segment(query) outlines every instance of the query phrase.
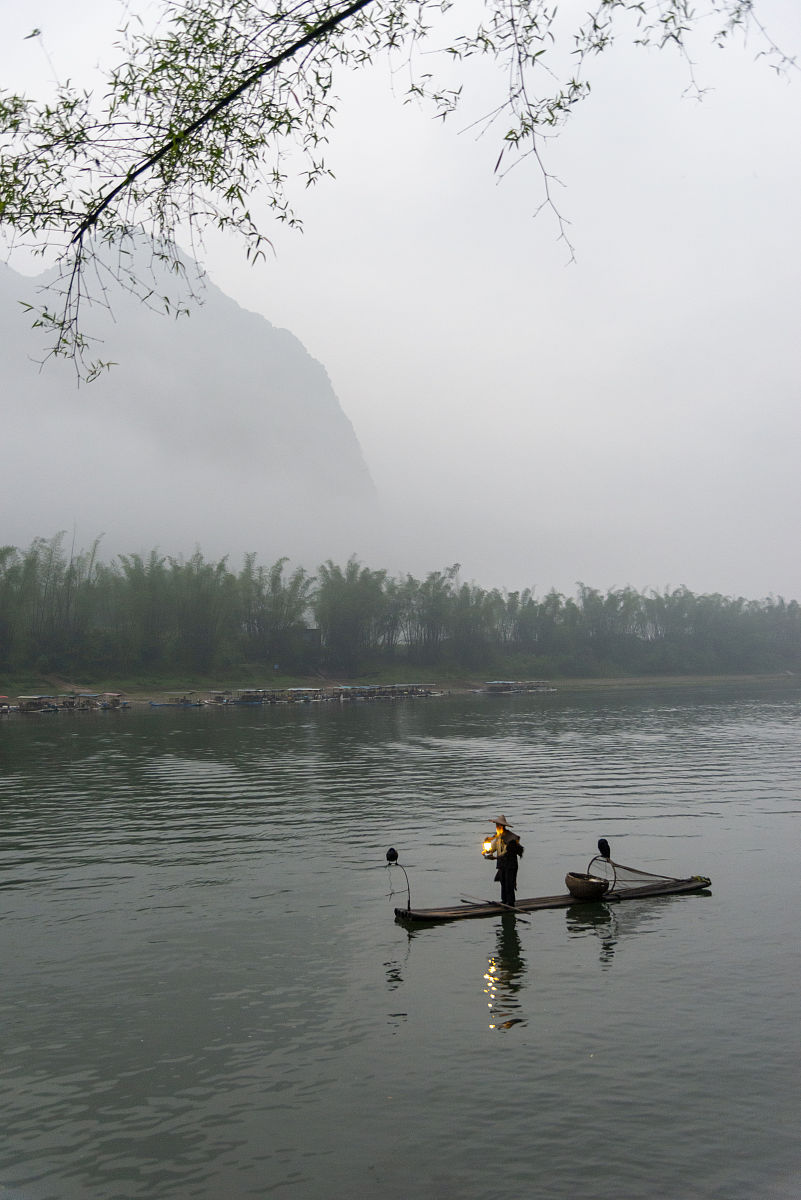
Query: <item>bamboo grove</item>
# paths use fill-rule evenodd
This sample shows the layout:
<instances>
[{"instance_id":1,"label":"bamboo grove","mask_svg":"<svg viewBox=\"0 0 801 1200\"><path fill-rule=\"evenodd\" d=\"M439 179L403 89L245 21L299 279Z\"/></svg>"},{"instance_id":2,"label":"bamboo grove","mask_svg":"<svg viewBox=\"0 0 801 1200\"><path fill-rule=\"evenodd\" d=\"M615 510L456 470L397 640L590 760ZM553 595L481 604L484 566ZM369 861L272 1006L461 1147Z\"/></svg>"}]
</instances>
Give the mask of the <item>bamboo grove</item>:
<instances>
[{"instance_id":1,"label":"bamboo grove","mask_svg":"<svg viewBox=\"0 0 801 1200\"><path fill-rule=\"evenodd\" d=\"M430 573L423 579L371 569L352 557L344 566L327 560L313 575L302 567L290 569L286 558L264 567L252 553L233 571L226 558L208 562L199 550L187 558L123 553L106 563L99 558L97 541L89 550L67 550L64 535L37 539L26 549L0 547L0 671L9 674L29 673L111 678L156 677L178 671L197 674L247 672L254 678L274 673L356 675L387 668L417 667L451 673L502 673L553 678L651 674L716 674L801 670L801 605L778 598L751 600L714 594L695 595L685 587L640 593L628 586L603 592L579 583L574 596L485 588L461 580L458 564Z\"/></svg>"}]
</instances>

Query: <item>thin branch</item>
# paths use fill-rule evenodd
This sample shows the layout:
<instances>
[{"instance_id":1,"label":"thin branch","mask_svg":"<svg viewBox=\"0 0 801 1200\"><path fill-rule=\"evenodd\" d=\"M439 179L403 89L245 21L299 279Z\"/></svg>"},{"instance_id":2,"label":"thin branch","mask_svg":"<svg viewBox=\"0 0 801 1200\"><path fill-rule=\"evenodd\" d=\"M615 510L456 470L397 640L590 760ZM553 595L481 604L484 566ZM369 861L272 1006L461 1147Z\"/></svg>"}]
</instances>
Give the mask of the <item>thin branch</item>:
<instances>
[{"instance_id":1,"label":"thin branch","mask_svg":"<svg viewBox=\"0 0 801 1200\"><path fill-rule=\"evenodd\" d=\"M115 187L85 216L71 240L72 243L80 243L85 235L97 222L104 211L143 174L150 170L161 160L207 124L267 74L294 56L298 51L319 41L356 13L370 5L375 0L357 0L337 15L324 21L280 54L273 57L250 74L238 86L223 97L183 130L169 138L161 147L128 173L124 179Z\"/></svg>"}]
</instances>

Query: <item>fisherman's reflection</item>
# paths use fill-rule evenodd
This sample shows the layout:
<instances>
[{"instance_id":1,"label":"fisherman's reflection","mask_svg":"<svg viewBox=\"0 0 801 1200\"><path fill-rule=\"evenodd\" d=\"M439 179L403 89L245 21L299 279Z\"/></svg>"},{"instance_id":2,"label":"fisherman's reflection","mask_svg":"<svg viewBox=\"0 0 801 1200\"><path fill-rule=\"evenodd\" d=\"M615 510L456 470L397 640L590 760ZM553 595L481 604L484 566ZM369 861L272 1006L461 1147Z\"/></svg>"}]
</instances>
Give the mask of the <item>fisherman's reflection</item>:
<instances>
[{"instance_id":1,"label":"fisherman's reflection","mask_svg":"<svg viewBox=\"0 0 801 1200\"><path fill-rule=\"evenodd\" d=\"M594 935L599 939L600 945L599 955L602 966L607 967L612 963L618 938L618 930L617 915L605 904L582 904L569 907L566 911L566 920L568 933L573 936L580 936Z\"/></svg>"},{"instance_id":2,"label":"fisherman's reflection","mask_svg":"<svg viewBox=\"0 0 801 1200\"><path fill-rule=\"evenodd\" d=\"M496 952L488 958L488 969L484 977L490 1020L489 1025L491 1029L508 1029L519 1024L527 1025L527 1021L521 1014L521 994L526 966L523 956L515 914L508 914L501 917L497 930Z\"/></svg>"}]
</instances>

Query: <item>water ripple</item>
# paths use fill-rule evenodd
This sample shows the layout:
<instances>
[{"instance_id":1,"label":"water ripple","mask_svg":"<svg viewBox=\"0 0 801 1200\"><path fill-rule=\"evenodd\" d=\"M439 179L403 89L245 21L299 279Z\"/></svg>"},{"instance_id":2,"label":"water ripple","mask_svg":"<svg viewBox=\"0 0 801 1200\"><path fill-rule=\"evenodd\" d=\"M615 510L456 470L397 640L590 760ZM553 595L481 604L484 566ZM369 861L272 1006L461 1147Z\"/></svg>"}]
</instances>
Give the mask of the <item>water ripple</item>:
<instances>
[{"instance_id":1,"label":"water ripple","mask_svg":"<svg viewBox=\"0 0 801 1200\"><path fill-rule=\"evenodd\" d=\"M452 698L429 704L181 714L133 712L118 724L3 724L0 938L6 970L0 1012L6 1068L0 1090L6 1147L3 1183L31 1200L235 1200L272 1195L310 1200L349 1200L355 1190L387 1199L483 1200L504 1193L540 1200L704 1196L708 1200L754 1200L767 1179L791 1179L797 1168L797 1065L787 1047L798 1016L794 913L783 884L798 867L801 730L798 700L683 694L661 697ZM492 873L479 854L480 841L499 807L515 822L526 847L519 882L527 895L562 891L565 870L584 870L600 834L611 839L616 858L658 871L712 874L712 895L544 912L530 921L467 921L408 934L391 920L407 884L384 864L387 845L398 846L417 904L494 892Z\"/></svg>"}]
</instances>

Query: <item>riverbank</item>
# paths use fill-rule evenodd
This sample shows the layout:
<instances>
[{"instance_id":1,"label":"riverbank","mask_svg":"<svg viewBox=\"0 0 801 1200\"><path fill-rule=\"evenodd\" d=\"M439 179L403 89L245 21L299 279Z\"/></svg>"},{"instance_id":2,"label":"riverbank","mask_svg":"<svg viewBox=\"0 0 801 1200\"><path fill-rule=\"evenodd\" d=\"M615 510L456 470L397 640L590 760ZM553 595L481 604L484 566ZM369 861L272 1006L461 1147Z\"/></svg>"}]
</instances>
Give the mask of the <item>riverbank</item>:
<instances>
[{"instance_id":1,"label":"riverbank","mask_svg":"<svg viewBox=\"0 0 801 1200\"><path fill-rule=\"evenodd\" d=\"M767 674L706 675L666 675L608 678L564 679L551 681L559 691L624 690L638 690L679 688L718 688L750 686L764 686L790 689L801 687L801 676L791 671Z\"/></svg>"},{"instance_id":2,"label":"riverbank","mask_svg":"<svg viewBox=\"0 0 801 1200\"><path fill-rule=\"evenodd\" d=\"M486 682L485 676L466 677L462 674L437 673L429 669L415 674L401 673L391 679L371 675L354 677L276 676L268 685L255 683L251 680L222 680L218 678L118 679L96 681L72 680L55 676L17 677L0 681L0 691L13 703L22 695L67 695L73 693L118 693L133 704L165 701L166 696L192 694L198 699L209 699L213 693L227 690L233 693L255 687L278 691L293 688L323 689L329 691L336 687L357 689L391 683L425 685L435 691L452 694L466 694L482 690ZM670 675L575 678L552 678L546 682L559 693L658 690L674 688L740 688L747 686L774 688L779 692L801 688L801 677L791 671L771 674L675 676Z\"/></svg>"}]
</instances>

